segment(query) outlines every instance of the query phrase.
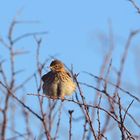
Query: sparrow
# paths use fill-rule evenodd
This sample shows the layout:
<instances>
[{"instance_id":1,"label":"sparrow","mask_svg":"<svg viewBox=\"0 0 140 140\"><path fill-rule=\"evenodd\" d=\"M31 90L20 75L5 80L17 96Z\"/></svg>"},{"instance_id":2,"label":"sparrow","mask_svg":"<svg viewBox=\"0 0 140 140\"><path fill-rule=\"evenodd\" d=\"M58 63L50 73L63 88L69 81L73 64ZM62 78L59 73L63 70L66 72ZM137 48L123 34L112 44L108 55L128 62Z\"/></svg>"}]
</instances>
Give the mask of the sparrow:
<instances>
[{"instance_id":1,"label":"sparrow","mask_svg":"<svg viewBox=\"0 0 140 140\"><path fill-rule=\"evenodd\" d=\"M42 90L43 88L43 93L49 96L53 99L55 99L59 98L64 99L65 96L69 96L73 94L72 93L76 90L76 84L73 80L71 75L70 74L66 69L64 65L61 61L57 60L53 60L50 65L49 68L50 66L50 71L44 75L43 75L41 79L42 79L43 83Z\"/></svg>"}]
</instances>

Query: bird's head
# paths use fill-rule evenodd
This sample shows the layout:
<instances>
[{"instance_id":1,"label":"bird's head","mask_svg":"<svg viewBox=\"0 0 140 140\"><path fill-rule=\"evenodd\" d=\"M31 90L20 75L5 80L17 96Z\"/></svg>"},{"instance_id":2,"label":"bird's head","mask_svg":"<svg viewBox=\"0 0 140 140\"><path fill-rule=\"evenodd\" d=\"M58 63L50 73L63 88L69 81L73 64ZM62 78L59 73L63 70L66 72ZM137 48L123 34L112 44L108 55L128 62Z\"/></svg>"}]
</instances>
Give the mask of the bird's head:
<instances>
[{"instance_id":1,"label":"bird's head","mask_svg":"<svg viewBox=\"0 0 140 140\"><path fill-rule=\"evenodd\" d=\"M57 60L53 60L50 65L50 66L51 71L58 72L66 70L65 69L64 65L61 61Z\"/></svg>"}]
</instances>

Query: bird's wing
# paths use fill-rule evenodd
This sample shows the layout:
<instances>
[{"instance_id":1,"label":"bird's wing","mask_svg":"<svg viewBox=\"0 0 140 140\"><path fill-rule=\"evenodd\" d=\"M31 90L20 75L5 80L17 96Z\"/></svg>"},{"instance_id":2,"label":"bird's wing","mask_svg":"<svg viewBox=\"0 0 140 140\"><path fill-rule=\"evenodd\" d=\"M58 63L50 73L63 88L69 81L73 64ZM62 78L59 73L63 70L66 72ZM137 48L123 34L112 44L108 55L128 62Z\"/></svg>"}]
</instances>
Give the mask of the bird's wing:
<instances>
[{"instance_id":1,"label":"bird's wing","mask_svg":"<svg viewBox=\"0 0 140 140\"><path fill-rule=\"evenodd\" d=\"M54 78L54 77L51 71L49 72L41 77L41 78L43 82L49 81Z\"/></svg>"}]
</instances>

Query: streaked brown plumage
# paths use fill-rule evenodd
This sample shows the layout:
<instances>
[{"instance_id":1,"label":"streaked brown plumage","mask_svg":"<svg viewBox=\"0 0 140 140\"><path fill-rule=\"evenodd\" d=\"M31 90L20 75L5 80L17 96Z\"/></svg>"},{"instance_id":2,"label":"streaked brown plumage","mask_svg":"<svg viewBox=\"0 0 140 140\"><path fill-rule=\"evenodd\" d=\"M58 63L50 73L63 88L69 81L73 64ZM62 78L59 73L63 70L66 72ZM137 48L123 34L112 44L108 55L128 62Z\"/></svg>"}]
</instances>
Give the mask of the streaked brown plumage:
<instances>
[{"instance_id":1,"label":"streaked brown plumage","mask_svg":"<svg viewBox=\"0 0 140 140\"><path fill-rule=\"evenodd\" d=\"M64 64L60 61L59 60L55 60L51 62L50 67L51 71L46 74L42 76L42 79L44 83L43 84L43 93L49 96L51 96L51 98L55 98L60 97L63 99L65 96L70 95L74 92L76 88L76 84L74 83L70 74L65 68Z\"/></svg>"}]
</instances>

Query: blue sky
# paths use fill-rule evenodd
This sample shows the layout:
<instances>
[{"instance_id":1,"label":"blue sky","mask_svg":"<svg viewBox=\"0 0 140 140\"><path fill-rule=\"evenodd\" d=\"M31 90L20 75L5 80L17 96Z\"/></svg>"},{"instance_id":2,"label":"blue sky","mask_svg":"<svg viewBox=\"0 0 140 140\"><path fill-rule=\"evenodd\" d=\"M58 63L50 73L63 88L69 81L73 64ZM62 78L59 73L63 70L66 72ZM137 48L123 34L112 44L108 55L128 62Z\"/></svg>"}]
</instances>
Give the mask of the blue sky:
<instances>
[{"instance_id":1,"label":"blue sky","mask_svg":"<svg viewBox=\"0 0 140 140\"><path fill-rule=\"evenodd\" d=\"M69 67L73 64L75 73L86 71L91 72L98 76L100 69L103 60L104 52L107 52L108 48L107 44L104 44L102 48L99 38L98 40L99 35L109 35L109 23L111 23L113 31L116 48L112 58L113 64L114 67L119 68L120 57L122 53L125 44L130 31L140 28L140 15L136 11L130 2L126 0L86 0L88 1L80 0L50 0L52 1L46 0L21 0L23 1L15 0L10 1L6 0L1 2L0 7L0 33L6 41L8 28L13 18L17 13L19 11L21 11L17 19L23 21L40 21L36 24L19 24L15 30L14 37L29 32L48 31L47 35L42 36L43 39L41 51L41 60L45 60L45 58L56 55L57 58L61 60ZM22 76L17 77L19 82L23 81L28 76L35 71L35 56L36 45L34 40L30 37L16 44L16 48L21 48L29 51L30 53L25 56L27 57L19 57L16 63L17 69L23 68L26 70ZM136 73L135 68L136 62L135 58L135 54L136 50L140 50L140 46L139 36L137 36L132 43L133 45L128 56L126 63L123 78L124 86L125 88L125 84L132 84L136 92L139 85L139 80ZM34 92L36 91L34 83L29 83L25 90L28 92ZM79 77L80 80L84 82L93 82L82 73ZM0 58L6 58L7 54L6 50L0 47ZM7 74L9 74L9 71L7 67ZM116 79L112 75L112 80ZM85 89L85 93L90 90Z\"/></svg>"}]
</instances>

